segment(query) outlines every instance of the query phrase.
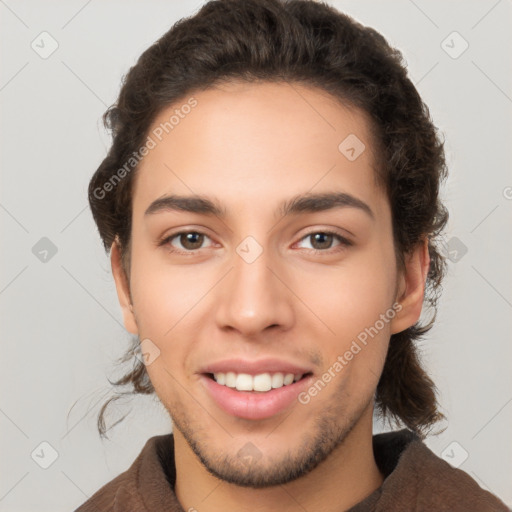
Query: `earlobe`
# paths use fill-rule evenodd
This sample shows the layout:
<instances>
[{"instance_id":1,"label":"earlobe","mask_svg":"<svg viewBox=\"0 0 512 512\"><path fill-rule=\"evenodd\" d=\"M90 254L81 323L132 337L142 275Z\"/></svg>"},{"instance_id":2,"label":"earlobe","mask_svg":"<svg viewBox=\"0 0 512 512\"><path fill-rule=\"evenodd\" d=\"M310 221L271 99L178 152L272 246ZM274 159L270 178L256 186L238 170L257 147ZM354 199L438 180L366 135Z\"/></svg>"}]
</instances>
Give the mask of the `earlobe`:
<instances>
[{"instance_id":1,"label":"earlobe","mask_svg":"<svg viewBox=\"0 0 512 512\"><path fill-rule=\"evenodd\" d=\"M419 320L421 313L423 303L425 288L430 262L428 247L428 239L425 239L414 248L410 253L406 255L405 264L405 269L401 277L402 281L399 294L396 298L396 302L400 304L401 308L391 323L391 334L399 333L412 326Z\"/></svg>"},{"instance_id":2,"label":"earlobe","mask_svg":"<svg viewBox=\"0 0 512 512\"><path fill-rule=\"evenodd\" d=\"M129 282L122 264L120 247L116 239L111 246L111 266L117 292L119 302L122 310L124 325L128 332L138 335L138 328L136 323L131 300Z\"/></svg>"}]
</instances>

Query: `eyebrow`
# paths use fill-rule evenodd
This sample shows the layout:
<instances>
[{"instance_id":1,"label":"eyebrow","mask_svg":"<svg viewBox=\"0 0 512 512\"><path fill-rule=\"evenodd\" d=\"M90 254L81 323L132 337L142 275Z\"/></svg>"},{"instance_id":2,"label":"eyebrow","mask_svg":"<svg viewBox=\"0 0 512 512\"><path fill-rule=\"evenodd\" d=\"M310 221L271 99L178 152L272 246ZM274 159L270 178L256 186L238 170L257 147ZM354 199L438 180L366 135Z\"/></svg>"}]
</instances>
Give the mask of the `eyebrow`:
<instances>
[{"instance_id":1,"label":"eyebrow","mask_svg":"<svg viewBox=\"0 0 512 512\"><path fill-rule=\"evenodd\" d=\"M277 213L284 217L301 213L311 213L330 210L336 208L355 208L361 210L374 220L374 213L368 204L350 194L342 192L329 192L327 193L306 193L295 196L279 205ZM197 195L184 196L174 195L169 195L158 198L145 210L145 216L167 211L181 211L216 216L224 220L227 212L217 200Z\"/></svg>"}]
</instances>

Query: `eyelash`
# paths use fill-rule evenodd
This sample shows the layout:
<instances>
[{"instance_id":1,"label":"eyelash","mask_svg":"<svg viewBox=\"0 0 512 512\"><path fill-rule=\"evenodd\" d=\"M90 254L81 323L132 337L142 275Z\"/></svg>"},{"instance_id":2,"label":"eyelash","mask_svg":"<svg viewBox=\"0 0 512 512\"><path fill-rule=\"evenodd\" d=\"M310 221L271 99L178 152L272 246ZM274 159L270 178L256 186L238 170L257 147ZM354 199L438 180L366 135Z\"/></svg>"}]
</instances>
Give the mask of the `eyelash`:
<instances>
[{"instance_id":1,"label":"eyelash","mask_svg":"<svg viewBox=\"0 0 512 512\"><path fill-rule=\"evenodd\" d=\"M337 240L339 241L339 245L328 249L306 249L315 253L326 253L328 254L337 252L353 245L351 241L334 231L326 230L320 230L316 231L313 231L303 236L299 241L301 241L316 234L331 235ZM207 234L196 230L190 230L188 231L182 231L169 235L158 242L158 246L170 246L170 242L174 239L185 234L194 234L203 235L208 238L210 238ZM202 249L190 250L178 250L173 247L168 252L185 255L193 255Z\"/></svg>"}]
</instances>

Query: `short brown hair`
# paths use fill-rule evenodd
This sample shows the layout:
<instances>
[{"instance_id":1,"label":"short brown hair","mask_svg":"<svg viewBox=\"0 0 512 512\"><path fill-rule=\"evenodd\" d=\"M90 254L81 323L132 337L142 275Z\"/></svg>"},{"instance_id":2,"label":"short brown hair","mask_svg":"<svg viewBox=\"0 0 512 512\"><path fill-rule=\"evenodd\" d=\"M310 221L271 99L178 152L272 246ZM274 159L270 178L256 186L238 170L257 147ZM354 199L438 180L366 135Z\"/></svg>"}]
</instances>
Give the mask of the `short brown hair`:
<instances>
[{"instance_id":1,"label":"short brown hair","mask_svg":"<svg viewBox=\"0 0 512 512\"><path fill-rule=\"evenodd\" d=\"M401 53L389 45L382 35L322 2L307 0L211 0L194 15L181 20L143 53L124 79L118 100L104 115L104 125L112 131L113 141L109 151L90 181L89 192L90 206L106 250L117 240L125 263L129 257L131 229L133 185L136 165L111 187L105 187L145 141L152 123L160 111L194 91L203 90L224 81L237 80L297 83L322 89L341 101L364 111L371 120L378 158L377 179L386 191L391 206L395 249L398 265L403 265L405 255L427 238L430 262L424 301L432 313L429 321L423 325L419 322L400 333L392 335L386 361L376 392L376 406L384 418L401 422L421 436L443 416L438 410L435 386L422 367L415 342L432 328L435 318L437 301L446 263L439 246L439 238L449 215L439 198L439 187L446 174L443 144L424 104L408 76ZM98 417L99 434L105 436L104 414L109 403L125 394L136 393L151 394L154 390L143 363L133 356L139 340L135 339L120 362L133 361L134 367L113 385L131 387L128 392L118 393L104 404Z\"/></svg>"}]
</instances>

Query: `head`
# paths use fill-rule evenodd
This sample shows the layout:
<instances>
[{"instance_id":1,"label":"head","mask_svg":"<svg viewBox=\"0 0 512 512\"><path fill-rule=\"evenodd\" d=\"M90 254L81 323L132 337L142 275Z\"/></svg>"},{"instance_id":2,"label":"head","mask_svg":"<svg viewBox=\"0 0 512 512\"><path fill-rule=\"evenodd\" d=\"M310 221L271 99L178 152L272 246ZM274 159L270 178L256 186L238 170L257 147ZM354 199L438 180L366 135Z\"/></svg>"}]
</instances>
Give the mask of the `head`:
<instances>
[{"instance_id":1,"label":"head","mask_svg":"<svg viewBox=\"0 0 512 512\"><path fill-rule=\"evenodd\" d=\"M112 267L127 329L134 339L122 361L133 360L133 368L113 384L130 387L129 393L156 393L169 412L175 428L212 473L242 485L263 486L287 481L314 468L363 420L368 424L374 411L423 435L440 419L434 385L420 364L416 343L432 327L445 265L437 241L447 221L447 213L439 199L439 187L446 174L443 147L427 109L407 75L401 55L381 35L320 2L296 0L212 0L196 14L177 23L141 56L125 78L118 100L104 116L113 136L112 147L89 183L90 205L106 250L111 252ZM267 357L284 359L307 369L310 380L298 401L284 411L257 421L226 414L209 397L203 382L208 364L233 357L256 361ZM245 472L236 456L249 440L263 456L259 471ZM150 365L135 357L134 350L144 339L150 342ZM423 305L432 313L425 322L419 321ZM99 417L100 433L106 432L103 417L107 403Z\"/></svg>"}]
</instances>

